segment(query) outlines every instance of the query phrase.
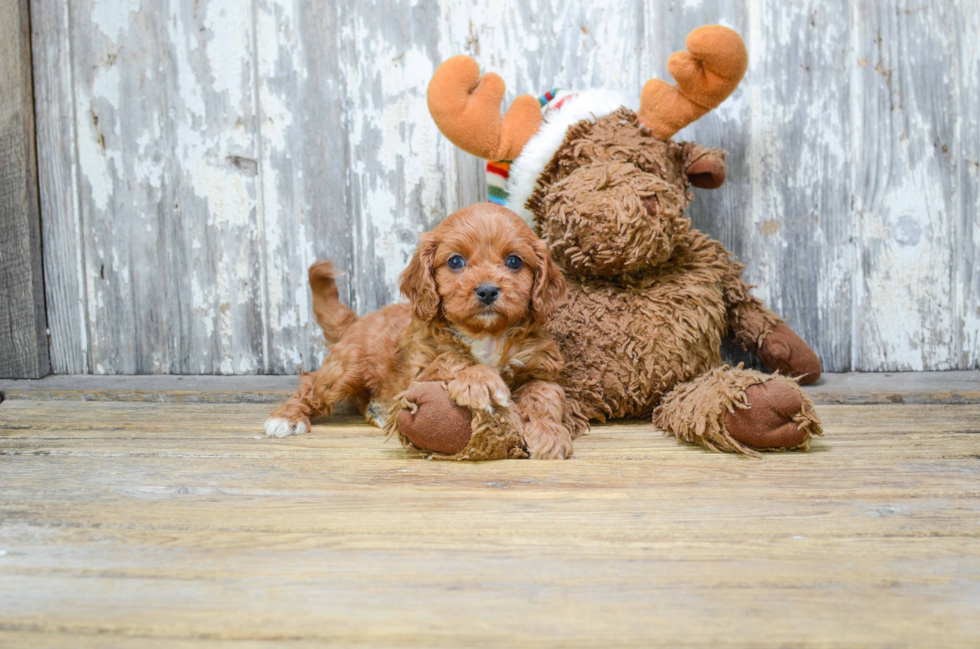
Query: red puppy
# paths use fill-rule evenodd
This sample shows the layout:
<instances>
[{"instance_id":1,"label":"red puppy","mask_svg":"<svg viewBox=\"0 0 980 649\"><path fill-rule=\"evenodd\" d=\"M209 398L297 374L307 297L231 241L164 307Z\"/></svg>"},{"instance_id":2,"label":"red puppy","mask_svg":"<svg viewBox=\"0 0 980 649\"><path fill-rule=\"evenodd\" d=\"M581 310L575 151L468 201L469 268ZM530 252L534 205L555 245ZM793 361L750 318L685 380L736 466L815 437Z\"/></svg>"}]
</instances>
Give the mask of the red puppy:
<instances>
[{"instance_id":1,"label":"red puppy","mask_svg":"<svg viewBox=\"0 0 980 649\"><path fill-rule=\"evenodd\" d=\"M331 263L319 263L309 269L316 316L332 349L319 370L304 376L297 394L273 412L265 424L266 435L278 437L308 432L312 415L332 412L334 405L345 398L356 404L370 421L382 426L396 397L416 381L445 382L451 401L470 409L517 408L521 416L525 444L530 455L537 458L568 458L572 452L572 436L562 420L567 413L564 391L555 383L562 365L561 353L543 326L565 294L565 281L545 244L513 211L488 203L479 203L453 213L423 238L401 280L401 290L411 303L391 305L360 319L339 301Z\"/></svg>"}]
</instances>

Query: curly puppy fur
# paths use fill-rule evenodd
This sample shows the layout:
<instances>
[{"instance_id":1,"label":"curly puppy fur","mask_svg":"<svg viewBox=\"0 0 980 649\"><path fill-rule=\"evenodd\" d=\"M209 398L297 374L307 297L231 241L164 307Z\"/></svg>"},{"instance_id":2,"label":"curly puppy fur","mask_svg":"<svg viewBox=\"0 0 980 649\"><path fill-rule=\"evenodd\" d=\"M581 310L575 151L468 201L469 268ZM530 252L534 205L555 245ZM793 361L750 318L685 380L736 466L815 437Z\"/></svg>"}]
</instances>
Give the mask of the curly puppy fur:
<instances>
[{"instance_id":1,"label":"curly puppy fur","mask_svg":"<svg viewBox=\"0 0 980 649\"><path fill-rule=\"evenodd\" d=\"M567 275L568 297L548 326L567 362L559 380L573 406L588 419L649 417L659 405L657 422L678 437L718 451L754 452L727 433L723 417L734 406L745 407L744 391L748 384L787 379L721 365L721 338L730 335L747 350L759 354L770 332L779 325L795 337L776 315L763 306L740 276L743 269L720 243L691 228L684 211L692 198L688 186L718 187L725 178L724 152L691 144L658 139L638 122L635 113L624 108L604 117L580 122L569 130L564 143L539 178L537 187L525 206L534 214L536 227ZM804 396L798 438L791 447L805 449L812 434L822 434L810 401ZM709 395L699 384L714 384ZM794 369L787 351L785 367Z\"/></svg>"},{"instance_id":2,"label":"curly puppy fur","mask_svg":"<svg viewBox=\"0 0 980 649\"><path fill-rule=\"evenodd\" d=\"M473 411L473 434L467 447L454 455L454 459L484 459L521 456L526 449L535 458L565 458L572 453L570 422L578 433L585 423L571 416L563 390L556 382L563 363L557 346L544 327L565 294L565 281L543 241L512 211L490 204L477 204L453 213L423 238L401 279L401 290L410 303L390 306L359 319L338 301L333 268L327 261L309 269L314 294L314 310L328 342L335 342L321 368L303 379L296 395L273 412L266 424L267 433L280 436L309 430L311 416L330 412L341 399L349 399L373 422L383 426L399 409L413 407L403 394L416 382L442 382L452 402Z\"/></svg>"}]
</instances>

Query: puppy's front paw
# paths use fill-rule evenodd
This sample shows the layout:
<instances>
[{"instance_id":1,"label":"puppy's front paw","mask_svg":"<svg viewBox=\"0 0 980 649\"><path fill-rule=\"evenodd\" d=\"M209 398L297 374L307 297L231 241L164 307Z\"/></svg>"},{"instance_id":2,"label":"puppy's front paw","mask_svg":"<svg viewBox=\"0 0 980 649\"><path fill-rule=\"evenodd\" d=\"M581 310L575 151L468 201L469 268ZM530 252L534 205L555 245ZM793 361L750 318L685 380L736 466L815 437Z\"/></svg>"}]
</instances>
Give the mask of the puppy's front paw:
<instances>
[{"instance_id":1,"label":"puppy's front paw","mask_svg":"<svg viewBox=\"0 0 980 649\"><path fill-rule=\"evenodd\" d=\"M449 382L447 387L450 398L456 404L464 407L492 412L494 406L506 407L511 405L510 396L510 391L498 373L487 368L473 368L473 371L467 371Z\"/></svg>"},{"instance_id":2,"label":"puppy's front paw","mask_svg":"<svg viewBox=\"0 0 980 649\"><path fill-rule=\"evenodd\" d=\"M524 435L528 453L532 459L567 459L571 457L573 452L573 445L570 433L564 426L550 422L532 420L524 422Z\"/></svg>"},{"instance_id":3,"label":"puppy's front paw","mask_svg":"<svg viewBox=\"0 0 980 649\"><path fill-rule=\"evenodd\" d=\"M298 435L306 433L310 431L311 427L308 420L301 420L293 421L283 418L271 416L265 421L264 428L267 437L281 438L293 435Z\"/></svg>"}]
</instances>

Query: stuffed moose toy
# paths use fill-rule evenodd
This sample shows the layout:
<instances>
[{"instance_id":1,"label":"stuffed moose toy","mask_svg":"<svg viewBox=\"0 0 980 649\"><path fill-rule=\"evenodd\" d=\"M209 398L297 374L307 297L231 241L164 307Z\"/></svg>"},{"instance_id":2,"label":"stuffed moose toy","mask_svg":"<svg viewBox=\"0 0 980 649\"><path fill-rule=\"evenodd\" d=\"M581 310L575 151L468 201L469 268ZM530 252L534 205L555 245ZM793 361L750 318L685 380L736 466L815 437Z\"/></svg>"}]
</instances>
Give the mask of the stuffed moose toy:
<instances>
[{"instance_id":1,"label":"stuffed moose toy","mask_svg":"<svg viewBox=\"0 0 980 649\"><path fill-rule=\"evenodd\" d=\"M429 109L440 130L459 148L487 160L490 200L508 207L525 219L546 242L567 280L567 299L547 326L559 344L565 361L560 380L570 407L573 437L588 429L588 420L649 417L664 431L712 450L756 454L760 450L807 450L812 436L823 434L812 404L798 384L817 380L821 363L807 344L754 296L740 276L743 268L720 243L693 229L684 211L694 196L689 188L718 189L726 178L725 152L670 137L717 106L736 89L747 67L747 54L740 35L722 26L704 26L689 33L685 50L671 55L667 66L677 86L655 79L646 82L637 104L612 91L549 92L540 99L520 95L502 117L499 111L505 88L501 77L491 73L481 76L476 61L466 56L451 57L438 68L428 88ZM442 449L441 457L480 459L514 456L513 449L474 444L468 431L445 430L468 425L440 384L418 384L407 392L395 426L401 442L421 450ZM723 364L719 350L725 335L759 357L775 375ZM433 444L433 435L455 438L453 444Z\"/></svg>"}]
</instances>

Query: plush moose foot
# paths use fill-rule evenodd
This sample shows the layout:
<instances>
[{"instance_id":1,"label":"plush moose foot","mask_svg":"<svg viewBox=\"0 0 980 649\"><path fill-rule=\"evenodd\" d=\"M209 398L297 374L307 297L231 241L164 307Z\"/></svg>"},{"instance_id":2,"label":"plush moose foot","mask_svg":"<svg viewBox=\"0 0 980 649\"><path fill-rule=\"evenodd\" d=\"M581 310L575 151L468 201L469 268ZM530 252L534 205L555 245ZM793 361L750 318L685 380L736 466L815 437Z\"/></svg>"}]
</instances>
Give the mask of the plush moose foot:
<instances>
[{"instance_id":1,"label":"plush moose foot","mask_svg":"<svg viewBox=\"0 0 980 649\"><path fill-rule=\"evenodd\" d=\"M414 405L414 408L400 408L397 414L397 424L399 433L416 448L447 455L453 455L463 450L470 441L472 434L472 416L470 410L454 403L449 398L446 390L440 382L422 382L412 385L402 396L407 403Z\"/></svg>"},{"instance_id":2,"label":"plush moose foot","mask_svg":"<svg viewBox=\"0 0 980 649\"><path fill-rule=\"evenodd\" d=\"M793 380L739 367L722 366L713 369L686 383L680 384L667 394L654 412L654 423L683 440L699 444L712 450L758 455L759 450L807 449L812 435L822 435L821 425L810 400Z\"/></svg>"},{"instance_id":3,"label":"plush moose foot","mask_svg":"<svg viewBox=\"0 0 980 649\"><path fill-rule=\"evenodd\" d=\"M439 382L421 382L415 384L396 398L385 428L388 435L397 435L403 445L416 449L433 458L460 460L483 460L528 457L524 448L520 418L515 409L506 407L472 409L458 405L451 400L445 384Z\"/></svg>"},{"instance_id":4,"label":"plush moose foot","mask_svg":"<svg viewBox=\"0 0 980 649\"><path fill-rule=\"evenodd\" d=\"M725 416L725 425L728 432L733 438L744 445L758 449L792 449L801 447L809 442L810 432L793 419L803 411L803 396L798 389L786 382L773 380L749 386L745 391L745 399L749 408L737 408Z\"/></svg>"},{"instance_id":5,"label":"plush moose foot","mask_svg":"<svg viewBox=\"0 0 980 649\"><path fill-rule=\"evenodd\" d=\"M799 377L799 383L805 385L815 382L821 375L821 364L815 353L800 336L784 323L778 323L765 338L762 345L756 353L770 371L777 371L789 377Z\"/></svg>"}]
</instances>

